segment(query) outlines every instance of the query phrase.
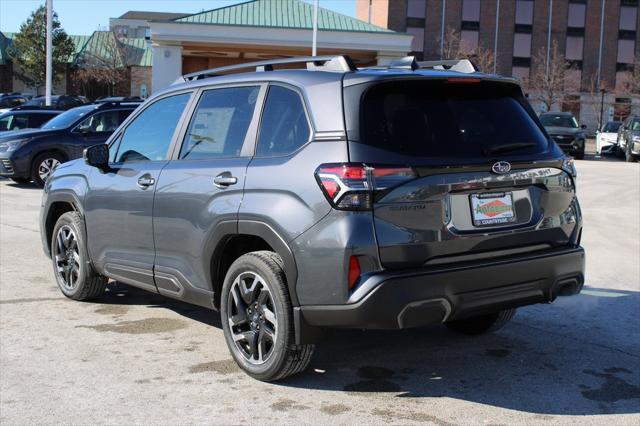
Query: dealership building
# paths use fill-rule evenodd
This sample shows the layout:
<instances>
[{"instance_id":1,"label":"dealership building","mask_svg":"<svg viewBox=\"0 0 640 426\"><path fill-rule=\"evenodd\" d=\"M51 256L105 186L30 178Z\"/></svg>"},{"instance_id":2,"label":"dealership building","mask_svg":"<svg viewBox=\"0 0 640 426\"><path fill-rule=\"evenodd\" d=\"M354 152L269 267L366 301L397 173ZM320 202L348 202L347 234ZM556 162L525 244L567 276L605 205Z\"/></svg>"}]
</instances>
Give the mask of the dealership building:
<instances>
[{"instance_id":1,"label":"dealership building","mask_svg":"<svg viewBox=\"0 0 640 426\"><path fill-rule=\"evenodd\" d=\"M157 91L172 83L182 74L228 65L267 59L311 55L314 5L300 0L256 0L181 17L164 20L150 20L149 31L153 53L153 90ZM412 35L395 31L325 9L320 7L318 17L318 55L349 54L358 65L374 65L388 63L391 59L404 56L411 50Z\"/></svg>"}]
</instances>

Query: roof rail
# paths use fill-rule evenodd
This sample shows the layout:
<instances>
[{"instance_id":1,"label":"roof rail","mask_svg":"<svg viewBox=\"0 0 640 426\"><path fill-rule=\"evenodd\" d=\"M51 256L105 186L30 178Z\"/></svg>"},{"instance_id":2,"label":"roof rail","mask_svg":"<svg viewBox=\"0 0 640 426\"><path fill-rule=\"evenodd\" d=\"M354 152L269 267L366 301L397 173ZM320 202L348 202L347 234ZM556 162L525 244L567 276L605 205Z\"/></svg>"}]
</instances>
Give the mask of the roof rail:
<instances>
[{"instance_id":1,"label":"roof rail","mask_svg":"<svg viewBox=\"0 0 640 426\"><path fill-rule=\"evenodd\" d=\"M319 56L297 57L259 61L216 68L196 72L184 75L177 79L174 84L218 76L233 71L251 68L255 68L256 72L270 71L274 70L273 66L287 64L304 63L309 70L335 71L342 72L352 72L358 70L351 58L347 55L339 55L337 56Z\"/></svg>"},{"instance_id":2,"label":"roof rail","mask_svg":"<svg viewBox=\"0 0 640 426\"><path fill-rule=\"evenodd\" d=\"M474 73L479 71L475 65L470 60L466 59L443 60L431 61L417 61L414 56L408 56L406 57L391 61L387 68L394 69L408 69L412 70L421 69L430 69L454 71L464 73Z\"/></svg>"}]
</instances>

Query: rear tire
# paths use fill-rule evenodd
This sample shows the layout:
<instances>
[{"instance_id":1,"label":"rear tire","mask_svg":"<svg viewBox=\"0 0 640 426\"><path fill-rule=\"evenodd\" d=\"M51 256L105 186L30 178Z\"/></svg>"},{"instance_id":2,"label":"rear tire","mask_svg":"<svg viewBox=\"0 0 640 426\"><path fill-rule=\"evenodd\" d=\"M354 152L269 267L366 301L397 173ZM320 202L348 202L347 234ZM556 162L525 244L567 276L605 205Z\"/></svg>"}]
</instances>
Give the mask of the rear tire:
<instances>
[{"instance_id":1,"label":"rear tire","mask_svg":"<svg viewBox=\"0 0 640 426\"><path fill-rule=\"evenodd\" d=\"M293 311L280 256L270 251L258 251L246 254L237 259L228 270L222 289L220 302L221 318L226 343L235 361L247 374L256 379L264 381L276 381L301 372L307 368L314 350L314 345L296 345L293 318Z\"/></svg>"},{"instance_id":2,"label":"rear tire","mask_svg":"<svg viewBox=\"0 0 640 426\"><path fill-rule=\"evenodd\" d=\"M31 173L31 179L36 186L43 187L47 179L58 165L66 161L61 154L54 152L46 152L37 156L33 161Z\"/></svg>"},{"instance_id":3,"label":"rear tire","mask_svg":"<svg viewBox=\"0 0 640 426\"><path fill-rule=\"evenodd\" d=\"M507 309L491 314L484 315L446 322L445 325L451 330L460 333L470 335L476 335L496 331L501 328L512 319L517 309Z\"/></svg>"},{"instance_id":4,"label":"rear tire","mask_svg":"<svg viewBox=\"0 0 640 426\"><path fill-rule=\"evenodd\" d=\"M584 158L585 152L586 151L582 150L575 154L575 159L579 160L583 160Z\"/></svg>"},{"instance_id":5,"label":"rear tire","mask_svg":"<svg viewBox=\"0 0 640 426\"><path fill-rule=\"evenodd\" d=\"M627 149L625 151L625 161L628 162L637 162L637 158L631 153L631 147L628 143L627 145Z\"/></svg>"},{"instance_id":6,"label":"rear tire","mask_svg":"<svg viewBox=\"0 0 640 426\"><path fill-rule=\"evenodd\" d=\"M96 273L89 263L86 245L86 237L84 231L84 224L80 215L76 212L67 212L60 216L54 228L51 243L51 255L55 277L59 288L66 297L80 301L95 299L104 293L108 279Z\"/></svg>"}]
</instances>

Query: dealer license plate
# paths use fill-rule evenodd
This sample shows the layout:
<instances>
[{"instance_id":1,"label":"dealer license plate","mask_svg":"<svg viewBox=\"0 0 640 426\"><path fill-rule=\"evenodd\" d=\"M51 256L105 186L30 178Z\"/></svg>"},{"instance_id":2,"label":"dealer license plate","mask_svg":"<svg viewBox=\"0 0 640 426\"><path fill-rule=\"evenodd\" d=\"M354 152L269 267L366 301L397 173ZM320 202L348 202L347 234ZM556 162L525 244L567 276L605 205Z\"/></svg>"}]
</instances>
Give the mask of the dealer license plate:
<instances>
[{"instance_id":1,"label":"dealer license plate","mask_svg":"<svg viewBox=\"0 0 640 426\"><path fill-rule=\"evenodd\" d=\"M504 192L500 193L471 194L470 202L472 213L473 226L488 226L493 225L508 224L516 221L516 218L513 205L513 198L511 192Z\"/></svg>"}]
</instances>

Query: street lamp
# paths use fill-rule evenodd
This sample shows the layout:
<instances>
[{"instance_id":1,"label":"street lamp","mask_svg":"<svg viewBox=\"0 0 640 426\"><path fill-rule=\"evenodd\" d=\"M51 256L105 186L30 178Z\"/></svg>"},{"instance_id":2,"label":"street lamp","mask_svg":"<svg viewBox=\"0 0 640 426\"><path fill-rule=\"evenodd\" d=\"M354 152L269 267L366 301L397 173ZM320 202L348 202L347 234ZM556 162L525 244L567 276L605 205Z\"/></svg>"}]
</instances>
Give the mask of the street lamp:
<instances>
[{"instance_id":1,"label":"street lamp","mask_svg":"<svg viewBox=\"0 0 640 426\"><path fill-rule=\"evenodd\" d=\"M606 90L605 88L601 88L600 90L601 94L601 105L600 112L599 129L597 130L601 130L603 125L603 118L604 100L604 96L606 92Z\"/></svg>"}]
</instances>

